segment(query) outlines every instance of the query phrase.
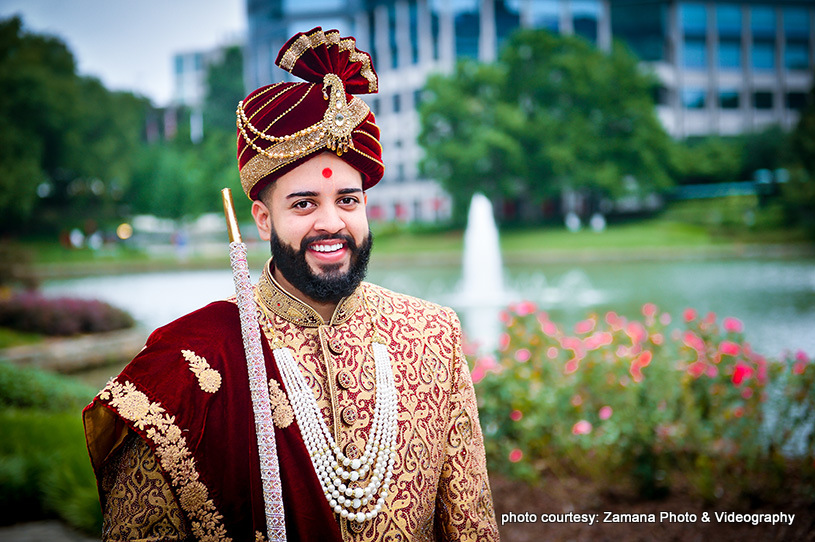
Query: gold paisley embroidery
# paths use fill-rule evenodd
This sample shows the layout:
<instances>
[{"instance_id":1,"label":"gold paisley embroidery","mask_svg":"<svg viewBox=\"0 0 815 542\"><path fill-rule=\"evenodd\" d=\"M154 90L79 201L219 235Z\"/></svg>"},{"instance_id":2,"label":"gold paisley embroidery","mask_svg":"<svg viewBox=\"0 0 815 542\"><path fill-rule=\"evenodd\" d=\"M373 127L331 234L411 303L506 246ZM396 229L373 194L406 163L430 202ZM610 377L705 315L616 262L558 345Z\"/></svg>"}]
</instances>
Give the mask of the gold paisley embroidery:
<instances>
[{"instance_id":1,"label":"gold paisley embroidery","mask_svg":"<svg viewBox=\"0 0 815 542\"><path fill-rule=\"evenodd\" d=\"M195 374L198 380L200 388L207 393L214 393L219 390L221 383L221 375L215 369L211 368L205 358L197 355L192 350L182 350L181 353L188 362L190 370Z\"/></svg>"},{"instance_id":2,"label":"gold paisley embroidery","mask_svg":"<svg viewBox=\"0 0 815 542\"><path fill-rule=\"evenodd\" d=\"M265 542L266 540L264 536L260 531L256 531L255 534L255 542Z\"/></svg>"},{"instance_id":3,"label":"gold paisley embroidery","mask_svg":"<svg viewBox=\"0 0 815 542\"><path fill-rule=\"evenodd\" d=\"M280 387L279 383L273 379L269 379L269 391L270 403L272 410L272 417L275 425L281 429L289 426L292 422L294 418L294 413L287 397Z\"/></svg>"},{"instance_id":4,"label":"gold paisley embroidery","mask_svg":"<svg viewBox=\"0 0 815 542\"><path fill-rule=\"evenodd\" d=\"M209 497L207 487L198 480L199 476L195 463L187 446L181 430L175 423L175 417L168 415L159 403L152 402L130 382L119 382L115 379L110 381L98 396L101 401L106 402L126 420L130 421L138 428L145 431L145 437L154 443L156 456L176 491L181 507L187 512L193 534L199 539L211 541L232 541L226 535L226 529L221 522L223 518Z\"/></svg>"}]
</instances>

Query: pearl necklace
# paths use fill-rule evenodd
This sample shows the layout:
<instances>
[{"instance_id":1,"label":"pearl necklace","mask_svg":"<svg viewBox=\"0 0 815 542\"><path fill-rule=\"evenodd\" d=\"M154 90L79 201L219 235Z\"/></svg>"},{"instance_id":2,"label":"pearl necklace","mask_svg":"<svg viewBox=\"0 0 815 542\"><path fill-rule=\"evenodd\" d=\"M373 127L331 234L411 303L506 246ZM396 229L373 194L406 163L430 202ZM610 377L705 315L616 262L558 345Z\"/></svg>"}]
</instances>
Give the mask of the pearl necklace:
<instances>
[{"instance_id":1,"label":"pearl necklace","mask_svg":"<svg viewBox=\"0 0 815 542\"><path fill-rule=\"evenodd\" d=\"M302 373L290 349L273 340L273 352L292 405L302 437L325 496L333 511L343 518L361 523L376 516L383 508L392 478L396 453L398 401L390 355L383 340L376 333L372 345L376 376L375 406L368 440L361 458L351 459L344 454L329 431L317 404L314 393ZM272 323L264 317L264 328L268 335L273 333ZM358 484L370 474L370 478L365 488ZM366 511L360 510L374 501L374 505Z\"/></svg>"}]
</instances>

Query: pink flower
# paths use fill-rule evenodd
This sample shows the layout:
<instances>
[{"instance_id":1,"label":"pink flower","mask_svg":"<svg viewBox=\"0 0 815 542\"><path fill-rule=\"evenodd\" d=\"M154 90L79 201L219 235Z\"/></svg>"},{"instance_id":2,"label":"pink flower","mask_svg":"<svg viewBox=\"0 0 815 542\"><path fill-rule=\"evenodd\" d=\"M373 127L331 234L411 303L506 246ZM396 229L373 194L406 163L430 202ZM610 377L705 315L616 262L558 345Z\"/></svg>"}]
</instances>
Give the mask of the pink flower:
<instances>
[{"instance_id":1,"label":"pink flower","mask_svg":"<svg viewBox=\"0 0 815 542\"><path fill-rule=\"evenodd\" d=\"M515 311L518 316L526 316L534 313L537 309L536 305L530 301L522 301L515 306Z\"/></svg>"},{"instance_id":2,"label":"pink flower","mask_svg":"<svg viewBox=\"0 0 815 542\"><path fill-rule=\"evenodd\" d=\"M698 352L704 351L705 347L704 341L697 335L689 330L684 333L683 338L684 344L694 349Z\"/></svg>"},{"instance_id":3,"label":"pink flower","mask_svg":"<svg viewBox=\"0 0 815 542\"><path fill-rule=\"evenodd\" d=\"M656 315L657 309L656 305L652 303L647 303L642 306L642 314L647 317L652 317Z\"/></svg>"},{"instance_id":4,"label":"pink flower","mask_svg":"<svg viewBox=\"0 0 815 542\"><path fill-rule=\"evenodd\" d=\"M739 319L732 317L725 317L722 324L725 331L732 333L739 333L743 332L743 323Z\"/></svg>"},{"instance_id":5,"label":"pink flower","mask_svg":"<svg viewBox=\"0 0 815 542\"><path fill-rule=\"evenodd\" d=\"M629 371L631 375L633 380L638 383L642 381L643 377L641 370L641 366L634 359L630 365Z\"/></svg>"},{"instance_id":6,"label":"pink flower","mask_svg":"<svg viewBox=\"0 0 815 542\"><path fill-rule=\"evenodd\" d=\"M806 367L806 363L800 361L796 361L793 366L793 373L797 375L801 375L805 373Z\"/></svg>"},{"instance_id":7,"label":"pink flower","mask_svg":"<svg viewBox=\"0 0 815 542\"><path fill-rule=\"evenodd\" d=\"M672 320L670 314L668 313L662 313L659 319L660 323L666 326L670 324Z\"/></svg>"},{"instance_id":8,"label":"pink flower","mask_svg":"<svg viewBox=\"0 0 815 542\"><path fill-rule=\"evenodd\" d=\"M809 363L809 359L806 353L802 350L797 350L796 354L795 355L795 360L801 363Z\"/></svg>"},{"instance_id":9,"label":"pink flower","mask_svg":"<svg viewBox=\"0 0 815 542\"><path fill-rule=\"evenodd\" d=\"M583 404L582 396L578 394L575 394L571 399L570 401L573 406L577 407Z\"/></svg>"},{"instance_id":10,"label":"pink flower","mask_svg":"<svg viewBox=\"0 0 815 542\"><path fill-rule=\"evenodd\" d=\"M606 314L605 319L607 323L613 331L617 331L621 330L625 322L623 318L619 317L615 312L611 311Z\"/></svg>"},{"instance_id":11,"label":"pink flower","mask_svg":"<svg viewBox=\"0 0 815 542\"><path fill-rule=\"evenodd\" d=\"M523 457L523 453L520 449L516 448L509 453L509 460L514 463L521 461Z\"/></svg>"},{"instance_id":12,"label":"pink flower","mask_svg":"<svg viewBox=\"0 0 815 542\"><path fill-rule=\"evenodd\" d=\"M552 346L547 349L547 353L546 354L549 359L553 359L557 358L558 354L558 350L556 347Z\"/></svg>"},{"instance_id":13,"label":"pink flower","mask_svg":"<svg viewBox=\"0 0 815 542\"><path fill-rule=\"evenodd\" d=\"M519 410L515 409L517 410L513 410L510 414L510 418L514 421L520 421L523 417L523 413Z\"/></svg>"},{"instance_id":14,"label":"pink flower","mask_svg":"<svg viewBox=\"0 0 815 542\"><path fill-rule=\"evenodd\" d=\"M696 361L688 366L688 371L694 378L698 378L704 373L706 368L705 363L700 361Z\"/></svg>"},{"instance_id":15,"label":"pink flower","mask_svg":"<svg viewBox=\"0 0 815 542\"><path fill-rule=\"evenodd\" d=\"M645 367L649 365L652 360L653 355L651 351L644 351L636 358L636 363L641 367Z\"/></svg>"},{"instance_id":16,"label":"pink flower","mask_svg":"<svg viewBox=\"0 0 815 542\"><path fill-rule=\"evenodd\" d=\"M585 435L589 434L592 430L592 424L585 420L581 420L574 424L572 429L572 433L576 435Z\"/></svg>"},{"instance_id":17,"label":"pink flower","mask_svg":"<svg viewBox=\"0 0 815 542\"><path fill-rule=\"evenodd\" d=\"M658 346L663 344L664 342L664 338L663 334L659 333L655 333L650 336L650 339L653 344Z\"/></svg>"},{"instance_id":18,"label":"pink flower","mask_svg":"<svg viewBox=\"0 0 815 542\"><path fill-rule=\"evenodd\" d=\"M479 383L486 376L486 372L484 368L479 366L475 366L471 373L471 378L474 384Z\"/></svg>"},{"instance_id":19,"label":"pink flower","mask_svg":"<svg viewBox=\"0 0 815 542\"><path fill-rule=\"evenodd\" d=\"M728 341L722 341L719 346L719 352L725 355L733 356L737 356L740 352L740 346L734 342Z\"/></svg>"},{"instance_id":20,"label":"pink flower","mask_svg":"<svg viewBox=\"0 0 815 542\"><path fill-rule=\"evenodd\" d=\"M595 328L596 322L594 318L589 318L577 323L575 326L575 334L585 334L590 332Z\"/></svg>"},{"instance_id":21,"label":"pink flower","mask_svg":"<svg viewBox=\"0 0 815 542\"><path fill-rule=\"evenodd\" d=\"M712 324L715 323L716 318L716 314L714 312L710 311L710 313L709 311L705 317L704 322L704 323L708 324Z\"/></svg>"},{"instance_id":22,"label":"pink flower","mask_svg":"<svg viewBox=\"0 0 815 542\"><path fill-rule=\"evenodd\" d=\"M572 358L565 363L564 368L564 374L571 374L577 371L579 367L579 358Z\"/></svg>"},{"instance_id":23,"label":"pink flower","mask_svg":"<svg viewBox=\"0 0 815 542\"><path fill-rule=\"evenodd\" d=\"M691 308L686 308L683 315L685 322L689 322L693 321L697 318L697 314L696 310Z\"/></svg>"},{"instance_id":24,"label":"pink flower","mask_svg":"<svg viewBox=\"0 0 815 542\"><path fill-rule=\"evenodd\" d=\"M521 348L516 351L514 356L517 361L523 363L528 362L531 357L531 352L525 348Z\"/></svg>"},{"instance_id":25,"label":"pink flower","mask_svg":"<svg viewBox=\"0 0 815 542\"><path fill-rule=\"evenodd\" d=\"M753 389L749 387L745 387L741 393L742 397L746 400L753 396Z\"/></svg>"},{"instance_id":26,"label":"pink flower","mask_svg":"<svg viewBox=\"0 0 815 542\"><path fill-rule=\"evenodd\" d=\"M499 350L504 351L508 348L510 341L510 337L508 333L502 333L500 337L499 338Z\"/></svg>"},{"instance_id":27,"label":"pink flower","mask_svg":"<svg viewBox=\"0 0 815 542\"><path fill-rule=\"evenodd\" d=\"M631 338L633 344L638 344L644 341L647 336L647 332L644 327L640 322L630 322L626 327L625 333Z\"/></svg>"},{"instance_id":28,"label":"pink flower","mask_svg":"<svg viewBox=\"0 0 815 542\"><path fill-rule=\"evenodd\" d=\"M543 333L549 336L553 336L557 335L557 326L551 321L547 320L547 321L541 323L541 329Z\"/></svg>"},{"instance_id":29,"label":"pink flower","mask_svg":"<svg viewBox=\"0 0 815 542\"><path fill-rule=\"evenodd\" d=\"M503 323L508 323L511 319L511 318L508 312L503 310L499 312L499 320Z\"/></svg>"},{"instance_id":30,"label":"pink flower","mask_svg":"<svg viewBox=\"0 0 815 542\"><path fill-rule=\"evenodd\" d=\"M598 415L601 420L605 420L609 419L612 415L613 411L612 407L606 405L600 408Z\"/></svg>"},{"instance_id":31,"label":"pink flower","mask_svg":"<svg viewBox=\"0 0 815 542\"><path fill-rule=\"evenodd\" d=\"M741 385L745 380L750 378L753 375L754 371L752 368L742 363L738 363L735 368L732 378L733 384L737 386Z\"/></svg>"},{"instance_id":32,"label":"pink flower","mask_svg":"<svg viewBox=\"0 0 815 542\"><path fill-rule=\"evenodd\" d=\"M574 351L578 351L582 346L582 342L579 338L575 337L563 337L560 341L562 348L569 349Z\"/></svg>"},{"instance_id":33,"label":"pink flower","mask_svg":"<svg viewBox=\"0 0 815 542\"><path fill-rule=\"evenodd\" d=\"M743 417L744 413L744 411L743 407L736 407L738 408L734 409L733 413L735 417L739 418Z\"/></svg>"},{"instance_id":34,"label":"pink flower","mask_svg":"<svg viewBox=\"0 0 815 542\"><path fill-rule=\"evenodd\" d=\"M613 341L613 337L610 333L606 332L597 332L592 335L584 340L584 347L588 350L594 350L602 346L610 345Z\"/></svg>"}]
</instances>

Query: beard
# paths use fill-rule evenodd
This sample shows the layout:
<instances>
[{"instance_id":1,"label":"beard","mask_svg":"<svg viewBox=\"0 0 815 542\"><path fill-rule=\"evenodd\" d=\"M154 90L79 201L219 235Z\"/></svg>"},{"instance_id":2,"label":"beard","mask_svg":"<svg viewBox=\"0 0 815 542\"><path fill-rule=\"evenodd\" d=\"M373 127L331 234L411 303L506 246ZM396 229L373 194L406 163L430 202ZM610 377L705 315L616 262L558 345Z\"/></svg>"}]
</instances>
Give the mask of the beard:
<instances>
[{"instance_id":1,"label":"beard","mask_svg":"<svg viewBox=\"0 0 815 542\"><path fill-rule=\"evenodd\" d=\"M271 236L272 263L287 281L298 290L315 301L337 303L354 292L365 276L373 241L373 237L370 231L361 245L357 246L353 238L347 235L326 235L303 238L298 250L282 241L273 229ZM340 271L342 264L335 264L320 266L323 272L319 274L315 273L306 261L307 246L317 241L342 239L351 253L349 269L345 272Z\"/></svg>"}]
</instances>

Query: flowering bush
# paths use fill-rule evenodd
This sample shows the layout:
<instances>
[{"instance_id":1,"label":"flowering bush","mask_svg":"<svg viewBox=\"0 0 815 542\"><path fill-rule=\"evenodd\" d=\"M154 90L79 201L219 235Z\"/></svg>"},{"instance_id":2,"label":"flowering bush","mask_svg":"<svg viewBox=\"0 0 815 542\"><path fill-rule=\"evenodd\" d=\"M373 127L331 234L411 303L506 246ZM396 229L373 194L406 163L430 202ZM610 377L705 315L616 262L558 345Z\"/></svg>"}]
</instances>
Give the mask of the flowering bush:
<instances>
[{"instance_id":1,"label":"flowering bush","mask_svg":"<svg viewBox=\"0 0 815 542\"><path fill-rule=\"evenodd\" d=\"M688 484L695 493L711 501L728 494L735 497L781 484L786 460L782 450L791 435L804 435L815 411L815 369L803 352L783 362L771 362L755 352L744 339L741 321L729 317L718 323L713 313L700 318L691 308L683 315L680 328L670 330L671 316L649 303L642 307L642 320L629 320L611 311L602 317L593 314L566 331L528 301L508 308L501 316L506 326L496 356L487 355L474 360L472 374L477 386L488 455L495 468L532 481L545 472L586 476L614 482L632 482L642 496L655 496L677 485ZM808 458L810 474L815 453L815 437L811 433L792 455Z\"/></svg>"},{"instance_id":2,"label":"flowering bush","mask_svg":"<svg viewBox=\"0 0 815 542\"><path fill-rule=\"evenodd\" d=\"M106 303L100 301L69 298L46 298L32 291L15 295L7 299L0 299L0 326L27 332L61 336L117 330L133 326L134 322L131 316L125 312Z\"/></svg>"}]
</instances>

